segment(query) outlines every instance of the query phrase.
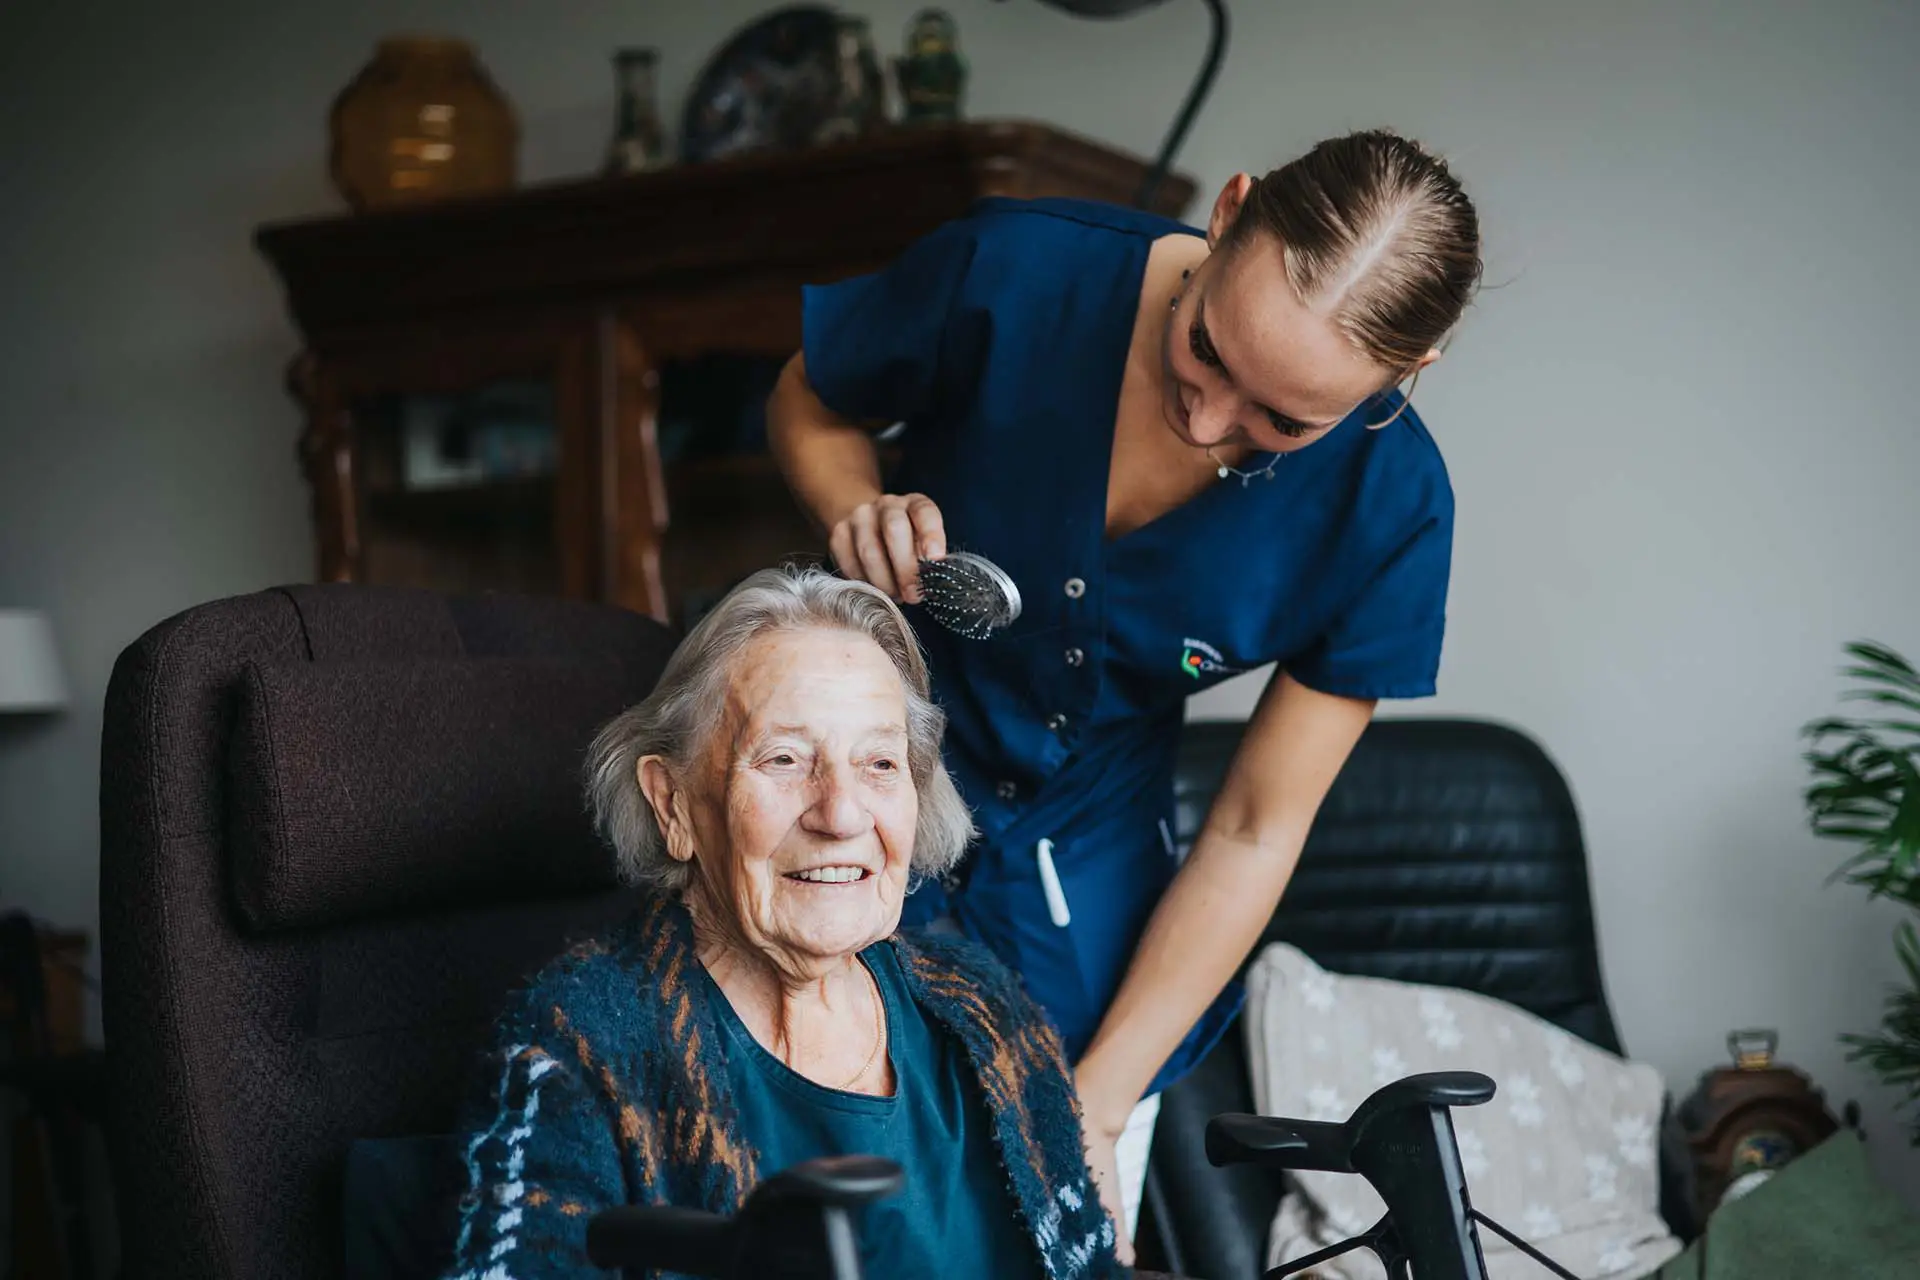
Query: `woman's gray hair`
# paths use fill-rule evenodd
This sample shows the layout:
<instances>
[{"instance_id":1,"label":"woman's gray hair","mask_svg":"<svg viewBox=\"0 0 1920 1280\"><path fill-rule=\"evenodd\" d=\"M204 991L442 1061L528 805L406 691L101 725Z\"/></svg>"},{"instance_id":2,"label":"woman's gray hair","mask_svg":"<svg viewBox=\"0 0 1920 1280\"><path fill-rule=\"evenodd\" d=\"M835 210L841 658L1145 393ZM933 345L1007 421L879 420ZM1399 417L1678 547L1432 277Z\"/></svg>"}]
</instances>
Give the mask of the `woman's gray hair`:
<instances>
[{"instance_id":1,"label":"woman's gray hair","mask_svg":"<svg viewBox=\"0 0 1920 1280\"><path fill-rule=\"evenodd\" d=\"M652 755L662 756L680 779L705 755L709 735L718 725L734 660L756 639L779 631L830 627L867 636L883 650L900 676L906 697L910 772L918 793L918 818L911 866L912 882L944 874L960 859L975 830L969 811L942 762L940 748L946 717L931 699L928 670L916 636L895 602L871 584L840 578L822 568L807 566L761 570L736 587L690 631L673 653L651 695L604 726L589 749L587 771L589 800L597 828L613 847L622 880L678 894L690 878L690 865L668 857L664 835L637 780L637 761Z\"/></svg>"}]
</instances>

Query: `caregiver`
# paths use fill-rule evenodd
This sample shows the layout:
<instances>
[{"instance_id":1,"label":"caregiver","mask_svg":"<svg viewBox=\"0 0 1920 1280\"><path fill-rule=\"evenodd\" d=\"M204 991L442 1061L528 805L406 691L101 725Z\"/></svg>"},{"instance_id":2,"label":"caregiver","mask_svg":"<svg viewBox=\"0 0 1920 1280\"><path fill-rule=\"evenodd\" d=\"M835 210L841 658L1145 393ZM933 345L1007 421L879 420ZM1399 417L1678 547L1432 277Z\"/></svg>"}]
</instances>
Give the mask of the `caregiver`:
<instances>
[{"instance_id":1,"label":"caregiver","mask_svg":"<svg viewBox=\"0 0 1920 1280\"><path fill-rule=\"evenodd\" d=\"M1076 1071L1091 1164L1109 1209L1130 1237L1158 1091L1196 1063L1238 1012L1236 972L1283 893L1319 805L1380 699L1431 695L1440 658L1451 554L1453 498L1441 454L1398 387L1438 356L1481 276L1477 214L1446 165L1412 142L1383 131L1331 139L1262 178L1236 175L1216 198L1205 233L1147 213L1080 201L986 199L873 274L804 291L803 342L769 400L770 444L792 491L825 531L840 571L917 604L917 560L964 548L997 562L1021 589L1026 609L1014 626L986 640L960 638L911 608L949 724L944 755L982 831L959 871L910 895L902 924L958 928L1012 965L1061 1031ZM1187 694L1265 664L1277 664L1191 852L1180 862L1172 835L1175 753ZM903 422L899 472L883 481L874 432Z\"/></svg>"}]
</instances>

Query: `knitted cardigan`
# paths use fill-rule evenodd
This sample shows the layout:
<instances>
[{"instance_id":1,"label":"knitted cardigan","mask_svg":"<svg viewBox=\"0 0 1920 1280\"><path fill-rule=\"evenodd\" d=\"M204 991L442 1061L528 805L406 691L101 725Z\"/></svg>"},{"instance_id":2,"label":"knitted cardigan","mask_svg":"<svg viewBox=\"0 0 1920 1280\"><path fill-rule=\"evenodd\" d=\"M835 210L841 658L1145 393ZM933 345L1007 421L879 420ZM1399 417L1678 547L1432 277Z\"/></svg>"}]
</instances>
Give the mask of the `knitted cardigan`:
<instances>
[{"instance_id":1,"label":"knitted cardigan","mask_svg":"<svg viewBox=\"0 0 1920 1280\"><path fill-rule=\"evenodd\" d=\"M741 1131L721 1059L725 1042L710 999L696 979L692 922L678 902L652 898L606 938L576 947L538 974L502 1018L480 1096L470 1104L463 1146L468 1175L449 1280L538 1280L594 1274L585 1247L587 1221L600 1208L627 1204L661 1204L733 1213L764 1175L752 1134ZM1131 1274L1115 1260L1115 1229L1095 1191L1084 1154L1079 1108L1058 1037L1010 972L979 947L959 939L897 935L877 945L895 947L913 1000L964 1047L1017 1212L1049 1280L1104 1280Z\"/></svg>"}]
</instances>

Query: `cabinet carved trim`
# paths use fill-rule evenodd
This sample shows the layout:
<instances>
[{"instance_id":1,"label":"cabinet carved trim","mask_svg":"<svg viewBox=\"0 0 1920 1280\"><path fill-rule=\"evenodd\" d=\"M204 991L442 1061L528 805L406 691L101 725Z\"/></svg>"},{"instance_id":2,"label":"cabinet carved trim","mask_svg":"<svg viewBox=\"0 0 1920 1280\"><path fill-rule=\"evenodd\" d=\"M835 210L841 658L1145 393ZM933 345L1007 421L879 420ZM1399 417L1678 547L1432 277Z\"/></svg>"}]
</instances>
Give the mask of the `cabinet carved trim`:
<instances>
[{"instance_id":1,"label":"cabinet carved trim","mask_svg":"<svg viewBox=\"0 0 1920 1280\"><path fill-rule=\"evenodd\" d=\"M291 362L287 375L289 389L304 411L304 424L298 445L299 460L312 492L311 508L317 533L317 580L330 583L354 580L359 556L359 538L356 504L354 500L353 452L347 415L317 356L304 351Z\"/></svg>"}]
</instances>

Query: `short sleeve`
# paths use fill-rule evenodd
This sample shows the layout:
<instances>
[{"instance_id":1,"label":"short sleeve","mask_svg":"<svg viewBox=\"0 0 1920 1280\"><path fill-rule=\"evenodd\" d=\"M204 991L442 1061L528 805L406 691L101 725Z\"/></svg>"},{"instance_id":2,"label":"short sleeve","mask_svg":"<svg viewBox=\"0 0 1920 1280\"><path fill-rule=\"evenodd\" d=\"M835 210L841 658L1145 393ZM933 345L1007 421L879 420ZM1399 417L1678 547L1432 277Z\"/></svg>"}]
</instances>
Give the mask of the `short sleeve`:
<instances>
[{"instance_id":1,"label":"short sleeve","mask_svg":"<svg viewBox=\"0 0 1920 1280\"><path fill-rule=\"evenodd\" d=\"M963 218L927 234L881 271L829 284L805 287L802 296L803 351L807 377L814 392L830 410L854 420L888 423L923 419L941 402L942 388L953 389L964 380L965 357L955 321L978 242L974 223Z\"/></svg>"},{"instance_id":2,"label":"short sleeve","mask_svg":"<svg viewBox=\"0 0 1920 1280\"><path fill-rule=\"evenodd\" d=\"M1453 504L1444 486L1430 509L1386 560L1319 642L1285 666L1303 684L1326 693L1357 698L1405 699L1432 696L1436 691L1444 635L1453 538Z\"/></svg>"}]
</instances>

